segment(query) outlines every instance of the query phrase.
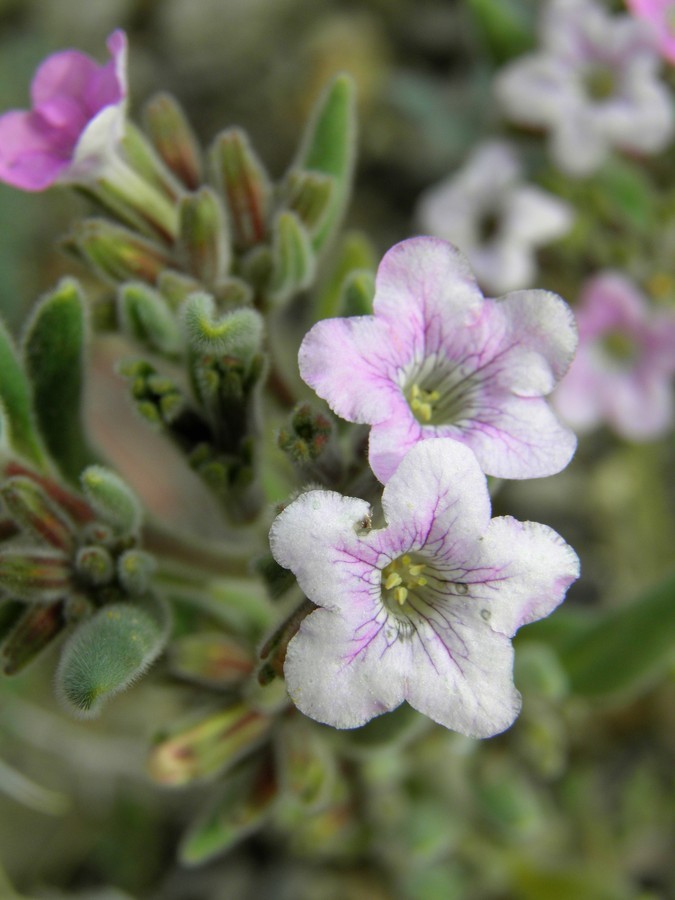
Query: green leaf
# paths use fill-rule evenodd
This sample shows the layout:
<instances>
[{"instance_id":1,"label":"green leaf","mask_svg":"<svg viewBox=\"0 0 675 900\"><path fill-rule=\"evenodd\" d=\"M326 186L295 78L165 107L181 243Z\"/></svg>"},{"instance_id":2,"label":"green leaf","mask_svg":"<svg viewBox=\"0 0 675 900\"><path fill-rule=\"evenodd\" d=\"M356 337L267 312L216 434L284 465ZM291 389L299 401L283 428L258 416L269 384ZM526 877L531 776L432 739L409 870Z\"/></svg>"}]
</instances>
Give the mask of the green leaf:
<instances>
[{"instance_id":1,"label":"green leaf","mask_svg":"<svg viewBox=\"0 0 675 900\"><path fill-rule=\"evenodd\" d=\"M277 796L277 789L269 764L257 762L239 767L227 780L223 790L188 830L179 847L179 858L182 863L189 866L199 865L228 850L259 827L271 812Z\"/></svg>"},{"instance_id":2,"label":"green leaf","mask_svg":"<svg viewBox=\"0 0 675 900\"><path fill-rule=\"evenodd\" d=\"M654 223L656 212L656 197L653 185L644 171L636 165L625 160L613 159L602 168L597 177L597 185L602 194L602 198L607 207L638 229L647 229Z\"/></svg>"},{"instance_id":3,"label":"green leaf","mask_svg":"<svg viewBox=\"0 0 675 900\"><path fill-rule=\"evenodd\" d=\"M675 574L630 605L610 611L598 618L582 633L569 632L560 649L561 660L568 674L572 692L586 696L596 696L639 690L659 676L672 662L674 653L673 636L675 632Z\"/></svg>"},{"instance_id":4,"label":"green leaf","mask_svg":"<svg viewBox=\"0 0 675 900\"><path fill-rule=\"evenodd\" d=\"M169 303L160 292L141 282L128 282L120 287L118 298L120 321L127 334L154 351L171 357L179 354L182 348L182 334L175 315Z\"/></svg>"},{"instance_id":5,"label":"green leaf","mask_svg":"<svg viewBox=\"0 0 675 900\"><path fill-rule=\"evenodd\" d=\"M238 309L219 317L213 297L205 293L194 293L186 299L183 316L185 327L190 345L196 352L224 356L228 356L247 362L260 350L263 331L263 320L259 313L249 308Z\"/></svg>"},{"instance_id":6,"label":"green leaf","mask_svg":"<svg viewBox=\"0 0 675 900\"><path fill-rule=\"evenodd\" d=\"M498 61L502 62L525 52L534 45L534 9L528 10L521 0L468 0L469 8L490 49Z\"/></svg>"},{"instance_id":7,"label":"green leaf","mask_svg":"<svg viewBox=\"0 0 675 900\"><path fill-rule=\"evenodd\" d=\"M56 692L67 708L76 715L89 718L97 715L106 700L127 688L146 671L162 650L166 639L166 626L144 608L130 603L116 603L105 607L84 623L72 634L63 650L55 679Z\"/></svg>"},{"instance_id":8,"label":"green leaf","mask_svg":"<svg viewBox=\"0 0 675 900\"><path fill-rule=\"evenodd\" d=\"M349 199L354 168L356 137L355 86L351 76L342 73L334 79L317 103L310 118L293 168L303 169L324 174L334 179L331 201L326 215L312 237L312 245L316 251L320 250L334 233L339 224Z\"/></svg>"},{"instance_id":9,"label":"green leaf","mask_svg":"<svg viewBox=\"0 0 675 900\"><path fill-rule=\"evenodd\" d=\"M345 295L345 286L349 283L349 279L359 273L374 272L377 264L375 251L369 238L361 232L353 231L345 234L339 247L335 264L319 294L316 301L316 319L330 318L347 313L344 306L348 300ZM373 313L371 308L368 313Z\"/></svg>"},{"instance_id":10,"label":"green leaf","mask_svg":"<svg viewBox=\"0 0 675 900\"><path fill-rule=\"evenodd\" d=\"M24 458L34 463L43 470L46 466L46 456L33 416L31 391L29 381L21 365L13 342L3 323L0 320L0 413L0 445L7 445Z\"/></svg>"},{"instance_id":11,"label":"green leaf","mask_svg":"<svg viewBox=\"0 0 675 900\"><path fill-rule=\"evenodd\" d=\"M78 283L72 279L65 279L38 306L27 329L23 347L26 370L33 384L33 400L36 419L50 453L64 476L72 483L77 483L80 473L93 459L83 429L81 409L84 377L84 346L87 335L84 301Z\"/></svg>"}]
</instances>

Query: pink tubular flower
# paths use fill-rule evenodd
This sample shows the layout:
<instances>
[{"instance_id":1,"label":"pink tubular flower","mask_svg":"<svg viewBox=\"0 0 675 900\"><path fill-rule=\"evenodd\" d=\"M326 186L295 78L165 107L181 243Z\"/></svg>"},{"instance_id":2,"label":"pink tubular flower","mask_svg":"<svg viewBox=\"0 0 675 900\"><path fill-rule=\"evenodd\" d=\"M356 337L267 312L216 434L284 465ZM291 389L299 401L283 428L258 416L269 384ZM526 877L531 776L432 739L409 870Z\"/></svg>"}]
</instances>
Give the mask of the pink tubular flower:
<instances>
[{"instance_id":1,"label":"pink tubular flower","mask_svg":"<svg viewBox=\"0 0 675 900\"><path fill-rule=\"evenodd\" d=\"M627 0L627 5L634 14L650 23L654 30L657 38L659 48L664 58L675 64L675 0Z\"/></svg>"},{"instance_id":2,"label":"pink tubular flower","mask_svg":"<svg viewBox=\"0 0 675 900\"><path fill-rule=\"evenodd\" d=\"M113 59L100 67L88 56L76 50L69 50L52 55L44 61L37 71L31 86L32 109L28 111L12 110L0 117L0 180L26 191L42 191L57 182L87 181L98 174L122 137L124 125L127 90L126 75L126 35L118 29L108 37L107 45Z\"/></svg>"},{"instance_id":3,"label":"pink tubular flower","mask_svg":"<svg viewBox=\"0 0 675 900\"><path fill-rule=\"evenodd\" d=\"M673 421L672 377L675 372L675 311L650 312L646 301L632 282L619 273L605 272L587 282L576 310L580 335L580 344L576 359L552 398L558 412L571 426L583 432L605 422L623 437L636 441L653 439L666 432Z\"/></svg>"},{"instance_id":4,"label":"pink tubular flower","mask_svg":"<svg viewBox=\"0 0 675 900\"><path fill-rule=\"evenodd\" d=\"M377 478L386 484L411 446L433 437L448 437L470 446L486 474L507 478L528 478L555 474L567 465L577 444L573 433L558 422L542 396L550 392L569 366L577 344L575 322L568 306L555 294L539 290L516 291L498 300L484 299L463 255L452 245L438 238L418 237L397 244L385 255L377 274L373 316L331 319L318 322L306 335L299 352L300 375L343 419L371 425L369 462Z\"/></svg>"},{"instance_id":5,"label":"pink tubular flower","mask_svg":"<svg viewBox=\"0 0 675 900\"><path fill-rule=\"evenodd\" d=\"M579 573L578 557L559 535L546 526L505 517L492 519L486 481L472 453L458 443L436 439L413 447L385 488L381 499L387 527L368 531L369 506L365 501L326 491L310 491L300 496L277 517L269 534L272 552L279 564L292 570L306 596L320 608L306 617L288 647L284 669L289 695L301 711L315 720L340 728L355 728L405 702L443 726L473 737L489 737L509 727L520 711L520 697L512 679L513 653L510 638L519 627L550 614Z\"/></svg>"}]
</instances>

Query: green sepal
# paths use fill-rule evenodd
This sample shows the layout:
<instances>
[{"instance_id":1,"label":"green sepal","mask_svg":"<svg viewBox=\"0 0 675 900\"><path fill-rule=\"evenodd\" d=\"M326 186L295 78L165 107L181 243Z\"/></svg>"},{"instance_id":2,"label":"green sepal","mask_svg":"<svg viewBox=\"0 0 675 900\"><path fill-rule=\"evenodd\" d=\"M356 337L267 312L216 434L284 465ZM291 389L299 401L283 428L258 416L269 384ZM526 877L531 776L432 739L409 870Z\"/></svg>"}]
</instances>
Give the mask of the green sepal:
<instances>
[{"instance_id":1,"label":"green sepal","mask_svg":"<svg viewBox=\"0 0 675 900\"><path fill-rule=\"evenodd\" d=\"M0 487L0 496L13 520L19 525L22 531L37 539L65 552L70 552L74 543L74 531L72 523L48 496L44 490L38 483L28 476L15 476L7 479Z\"/></svg>"},{"instance_id":2,"label":"green sepal","mask_svg":"<svg viewBox=\"0 0 675 900\"><path fill-rule=\"evenodd\" d=\"M30 383L21 365L13 342L4 324L0 320L0 448L12 449L25 459L33 463L44 471L47 465L45 450L34 420Z\"/></svg>"},{"instance_id":3,"label":"green sepal","mask_svg":"<svg viewBox=\"0 0 675 900\"><path fill-rule=\"evenodd\" d=\"M299 152L293 168L321 173L332 178L334 188L331 202L321 225L312 236L312 246L318 252L334 234L339 225L349 199L354 168L356 137L355 83L350 76L344 73L334 78L315 106L303 136Z\"/></svg>"},{"instance_id":4,"label":"green sepal","mask_svg":"<svg viewBox=\"0 0 675 900\"><path fill-rule=\"evenodd\" d=\"M267 293L274 304L282 303L293 294L309 286L313 279L316 266L316 258L308 232L298 216L294 212L285 211L278 215L273 226L272 243L272 267Z\"/></svg>"},{"instance_id":5,"label":"green sepal","mask_svg":"<svg viewBox=\"0 0 675 900\"><path fill-rule=\"evenodd\" d=\"M267 757L243 763L227 777L225 784L216 797L189 828L180 843L178 853L182 865L191 866L200 865L227 851L262 826L272 812L278 796L278 790L272 767Z\"/></svg>"},{"instance_id":6,"label":"green sepal","mask_svg":"<svg viewBox=\"0 0 675 900\"><path fill-rule=\"evenodd\" d=\"M90 718L98 715L103 705L108 699L126 689L146 671L163 649L167 637L165 625L145 608L129 603L114 603L103 608L77 627L64 646L55 677L55 688L57 695L69 711L79 717Z\"/></svg>"},{"instance_id":7,"label":"green sepal","mask_svg":"<svg viewBox=\"0 0 675 900\"><path fill-rule=\"evenodd\" d=\"M166 165L190 191L196 189L202 180L203 168L199 144L182 108L172 95L163 92L151 97L143 111L144 123L155 148Z\"/></svg>"},{"instance_id":8,"label":"green sepal","mask_svg":"<svg viewBox=\"0 0 675 900\"><path fill-rule=\"evenodd\" d=\"M182 191L182 187L146 135L127 118L121 144L125 159L131 166L145 181L150 183L170 200L175 201Z\"/></svg>"},{"instance_id":9,"label":"green sepal","mask_svg":"<svg viewBox=\"0 0 675 900\"><path fill-rule=\"evenodd\" d=\"M335 757L324 737L317 729L307 724L306 720L296 719L282 722L275 744L281 791L297 804L301 805L305 814L318 810L328 805L332 798L337 774Z\"/></svg>"},{"instance_id":10,"label":"green sepal","mask_svg":"<svg viewBox=\"0 0 675 900\"><path fill-rule=\"evenodd\" d=\"M293 169L286 176L284 188L285 198L285 206L299 217L312 237L320 230L329 211L333 197L335 181L332 177L318 172Z\"/></svg>"},{"instance_id":11,"label":"green sepal","mask_svg":"<svg viewBox=\"0 0 675 900\"><path fill-rule=\"evenodd\" d=\"M634 692L653 682L673 662L673 635L675 631L675 574L629 605L603 613L582 632L569 638L559 649L561 662L569 677L571 692L589 697Z\"/></svg>"},{"instance_id":12,"label":"green sepal","mask_svg":"<svg viewBox=\"0 0 675 900\"><path fill-rule=\"evenodd\" d=\"M118 297L119 320L124 331L131 337L153 351L172 357L179 355L182 349L183 343L180 326L170 305L161 293L143 282L129 282L120 287Z\"/></svg>"},{"instance_id":13,"label":"green sepal","mask_svg":"<svg viewBox=\"0 0 675 900\"><path fill-rule=\"evenodd\" d=\"M217 632L204 632L187 635L174 640L170 646L168 662L170 669L174 675L207 687L219 689L228 688L241 682L253 671L254 663L252 653L242 643L227 635Z\"/></svg>"},{"instance_id":14,"label":"green sepal","mask_svg":"<svg viewBox=\"0 0 675 900\"><path fill-rule=\"evenodd\" d=\"M76 483L83 468L95 460L84 431L82 411L85 371L85 347L88 335L85 301L78 283L73 279L63 279L54 292L45 297L37 307L27 328L23 343L25 366L33 387L33 402L36 420L47 447L63 476L71 483Z\"/></svg>"},{"instance_id":15,"label":"green sepal","mask_svg":"<svg viewBox=\"0 0 675 900\"><path fill-rule=\"evenodd\" d=\"M98 516L122 534L135 535L141 526L142 511L139 501L131 489L116 473L98 464L87 468L81 475L81 484L88 501Z\"/></svg>"},{"instance_id":16,"label":"green sepal","mask_svg":"<svg viewBox=\"0 0 675 900\"><path fill-rule=\"evenodd\" d=\"M219 196L209 187L202 187L198 192L184 196L179 203L179 249L188 271L209 287L215 285L228 274L231 263L231 251L229 231Z\"/></svg>"},{"instance_id":17,"label":"green sepal","mask_svg":"<svg viewBox=\"0 0 675 900\"><path fill-rule=\"evenodd\" d=\"M347 277L343 286L340 305L345 316L353 316L372 315L374 293L375 295L375 278L373 272L368 270L356 270Z\"/></svg>"},{"instance_id":18,"label":"green sepal","mask_svg":"<svg viewBox=\"0 0 675 900\"><path fill-rule=\"evenodd\" d=\"M334 266L317 297L316 304L316 319L324 319L349 314L372 314L372 308L367 309L365 313L347 313L345 308L350 302L354 303L356 298L348 299L346 290L352 276L365 277L366 273L375 271L377 261L374 247L366 235L356 230L345 234L341 241ZM360 302L365 301L365 288L361 293Z\"/></svg>"},{"instance_id":19,"label":"green sepal","mask_svg":"<svg viewBox=\"0 0 675 900\"><path fill-rule=\"evenodd\" d=\"M2 648L2 669L5 675L14 675L21 671L41 653L61 632L66 624L63 612L63 601L58 601L46 606L31 606L25 612L6 639Z\"/></svg>"},{"instance_id":20,"label":"green sepal","mask_svg":"<svg viewBox=\"0 0 675 900\"><path fill-rule=\"evenodd\" d=\"M220 773L231 768L244 757L253 752L269 735L272 725L272 719L242 701L228 707L175 726L168 735L160 735L151 753L148 765L151 777L160 784L177 787L197 781L213 778Z\"/></svg>"},{"instance_id":21,"label":"green sepal","mask_svg":"<svg viewBox=\"0 0 675 900\"><path fill-rule=\"evenodd\" d=\"M109 283L116 284L132 280L140 280L150 284L155 284L161 272L170 266L172 261L168 252L157 243L142 237L135 232L104 219L90 218L76 224L64 243L64 247L72 252L88 265L98 277Z\"/></svg>"},{"instance_id":22,"label":"green sepal","mask_svg":"<svg viewBox=\"0 0 675 900\"><path fill-rule=\"evenodd\" d=\"M211 160L216 182L225 197L233 232L234 245L241 251L263 242L266 236L271 199L271 184L267 171L254 151L247 136L241 129L231 128L218 135L211 148Z\"/></svg>"},{"instance_id":23,"label":"green sepal","mask_svg":"<svg viewBox=\"0 0 675 900\"><path fill-rule=\"evenodd\" d=\"M207 293L195 293L188 298L184 307L183 318L189 344L195 352L229 357L248 363L261 348L263 332L263 320L259 313L249 308L237 309L218 318L214 298Z\"/></svg>"}]
</instances>

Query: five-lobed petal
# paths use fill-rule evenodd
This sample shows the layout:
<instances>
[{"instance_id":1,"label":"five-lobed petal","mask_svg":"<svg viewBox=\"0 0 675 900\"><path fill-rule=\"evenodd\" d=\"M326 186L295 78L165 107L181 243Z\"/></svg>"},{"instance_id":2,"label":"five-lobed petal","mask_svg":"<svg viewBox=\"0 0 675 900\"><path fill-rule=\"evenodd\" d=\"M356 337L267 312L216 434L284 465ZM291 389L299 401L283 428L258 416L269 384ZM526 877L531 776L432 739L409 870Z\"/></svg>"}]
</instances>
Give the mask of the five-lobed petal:
<instances>
[{"instance_id":1,"label":"five-lobed petal","mask_svg":"<svg viewBox=\"0 0 675 900\"><path fill-rule=\"evenodd\" d=\"M409 449L428 438L447 437L470 446L487 474L511 479L550 475L567 466L577 444L573 433L556 421L544 399L568 368L576 347L576 327L570 310L560 298L550 292L535 290L516 292L497 300L483 298L465 257L450 244L438 238L420 237L401 242L386 253L377 274L373 316L326 320L316 324L304 338L299 354L300 375L342 418L371 425L369 461L376 476L386 484Z\"/></svg>"},{"instance_id":2,"label":"five-lobed petal","mask_svg":"<svg viewBox=\"0 0 675 900\"><path fill-rule=\"evenodd\" d=\"M106 42L112 58L102 66L86 55L76 50L68 50L53 55L44 61L37 71L31 87L32 110L28 111L11 110L0 117L0 180L26 191L42 191L57 182L86 180L97 175L123 134L127 91L126 70L126 35L119 30L112 33Z\"/></svg>"},{"instance_id":3,"label":"five-lobed petal","mask_svg":"<svg viewBox=\"0 0 675 900\"><path fill-rule=\"evenodd\" d=\"M368 531L363 524L369 508L364 501L327 491L309 491L293 502L275 519L269 536L276 561L293 571L303 592L320 608L308 615L289 644L284 669L289 694L300 710L313 719L340 728L355 728L405 701L441 725L475 737L488 737L508 728L520 710L520 697L512 679L513 653L510 638L519 627L549 614L561 602L568 586L578 577L578 558L568 545L547 526L504 518L491 519L486 481L471 451L457 443L438 439L419 444L410 451L384 489L382 501L386 527Z\"/></svg>"}]
</instances>

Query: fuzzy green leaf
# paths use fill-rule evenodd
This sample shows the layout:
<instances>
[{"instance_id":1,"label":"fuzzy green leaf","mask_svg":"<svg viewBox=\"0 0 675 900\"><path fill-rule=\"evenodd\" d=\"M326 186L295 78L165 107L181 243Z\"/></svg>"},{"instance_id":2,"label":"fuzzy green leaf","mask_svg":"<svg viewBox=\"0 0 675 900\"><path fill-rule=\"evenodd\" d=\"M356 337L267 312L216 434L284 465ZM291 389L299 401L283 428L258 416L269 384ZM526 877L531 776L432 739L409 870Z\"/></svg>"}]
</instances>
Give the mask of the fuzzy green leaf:
<instances>
[{"instance_id":1,"label":"fuzzy green leaf","mask_svg":"<svg viewBox=\"0 0 675 900\"><path fill-rule=\"evenodd\" d=\"M26 370L32 382L35 414L41 432L48 448L63 475L72 483L77 483L80 473L93 459L83 429L81 409L84 377L84 348L87 332L84 300L78 283L72 279L65 279L38 306L28 327L24 340L24 355Z\"/></svg>"},{"instance_id":2,"label":"fuzzy green leaf","mask_svg":"<svg viewBox=\"0 0 675 900\"><path fill-rule=\"evenodd\" d=\"M262 318L254 309L242 308L218 317L214 300L208 293L194 293L186 300L184 311L184 322L190 346L197 352L227 356L247 362L259 351L262 342L263 322Z\"/></svg>"},{"instance_id":3,"label":"fuzzy green leaf","mask_svg":"<svg viewBox=\"0 0 675 900\"><path fill-rule=\"evenodd\" d=\"M349 198L354 167L356 138L355 85L349 74L341 74L335 78L319 100L308 123L294 167L324 174L334 179L332 195L328 211L312 238L312 244L315 250L320 250L333 235L340 222Z\"/></svg>"},{"instance_id":4,"label":"fuzzy green leaf","mask_svg":"<svg viewBox=\"0 0 675 900\"><path fill-rule=\"evenodd\" d=\"M140 526L142 515L140 503L131 489L118 475L102 466L96 465L87 468L81 475L81 484L88 501L97 514L107 523L123 534L135 534Z\"/></svg>"},{"instance_id":5,"label":"fuzzy green leaf","mask_svg":"<svg viewBox=\"0 0 675 900\"><path fill-rule=\"evenodd\" d=\"M8 446L25 458L44 470L46 461L45 451L36 427L33 415L31 389L28 379L21 365L13 342L3 323L0 321L0 445Z\"/></svg>"},{"instance_id":6,"label":"fuzzy green leaf","mask_svg":"<svg viewBox=\"0 0 675 900\"><path fill-rule=\"evenodd\" d=\"M295 213L284 211L277 217L273 230L273 264L269 289L269 293L275 303L283 302L294 293L305 288L311 283L315 269L316 260L309 235L305 227Z\"/></svg>"},{"instance_id":7,"label":"fuzzy green leaf","mask_svg":"<svg viewBox=\"0 0 675 900\"><path fill-rule=\"evenodd\" d=\"M162 650L166 639L166 627L145 609L131 603L117 603L105 607L84 623L72 634L64 648L56 674L55 684L57 693L67 708L76 715L89 718L97 715L106 700L127 688L146 671Z\"/></svg>"},{"instance_id":8,"label":"fuzzy green leaf","mask_svg":"<svg viewBox=\"0 0 675 900\"><path fill-rule=\"evenodd\" d=\"M129 282L120 287L118 297L120 320L126 333L152 350L170 356L176 356L182 350L182 336L176 317L169 304L160 292L141 282Z\"/></svg>"}]
</instances>

